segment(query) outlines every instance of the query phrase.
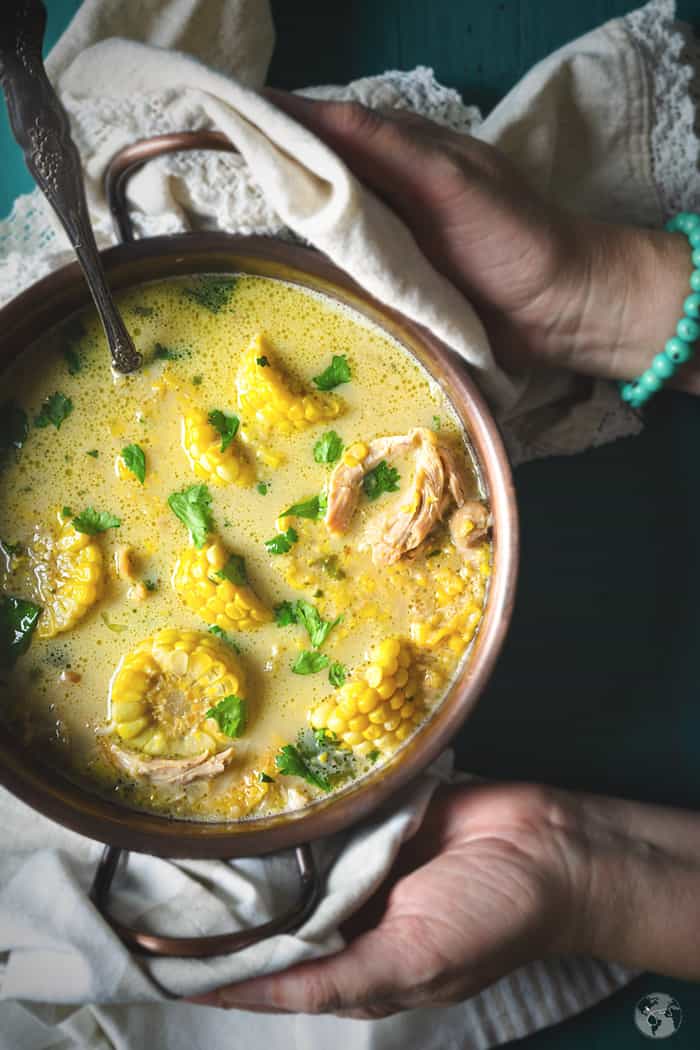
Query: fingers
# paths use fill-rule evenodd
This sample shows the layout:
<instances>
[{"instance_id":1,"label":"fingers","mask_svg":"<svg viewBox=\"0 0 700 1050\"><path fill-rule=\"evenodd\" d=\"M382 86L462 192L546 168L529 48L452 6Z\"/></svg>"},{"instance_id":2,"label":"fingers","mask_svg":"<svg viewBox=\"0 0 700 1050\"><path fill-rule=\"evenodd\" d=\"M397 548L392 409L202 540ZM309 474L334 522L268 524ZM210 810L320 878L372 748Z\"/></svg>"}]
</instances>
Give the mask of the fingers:
<instances>
[{"instance_id":1,"label":"fingers","mask_svg":"<svg viewBox=\"0 0 700 1050\"><path fill-rule=\"evenodd\" d=\"M390 931L384 928L361 936L342 952L321 960L304 963L275 975L257 978L226 987L192 1000L201 1004L230 1008L317 1014L359 1011L365 1016L383 1016L407 1007L412 997L412 959L407 945L398 944Z\"/></svg>"},{"instance_id":2,"label":"fingers","mask_svg":"<svg viewBox=\"0 0 700 1050\"><path fill-rule=\"evenodd\" d=\"M394 110L390 119L358 103L352 102L331 102L305 99L300 96L269 90L265 93L274 103L322 139L341 156L353 173L402 214L419 200L429 201L443 180L430 178L426 166L440 163L441 147L455 150L469 141L467 136L459 136L414 114Z\"/></svg>"}]
</instances>

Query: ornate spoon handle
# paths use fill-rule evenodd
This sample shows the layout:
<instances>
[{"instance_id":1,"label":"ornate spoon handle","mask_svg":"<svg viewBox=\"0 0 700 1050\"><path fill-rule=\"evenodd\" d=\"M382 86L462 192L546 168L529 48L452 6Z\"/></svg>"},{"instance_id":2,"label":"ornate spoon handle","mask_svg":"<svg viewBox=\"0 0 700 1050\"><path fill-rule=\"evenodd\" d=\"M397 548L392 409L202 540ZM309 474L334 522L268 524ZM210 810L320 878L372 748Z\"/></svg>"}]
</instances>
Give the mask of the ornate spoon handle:
<instances>
[{"instance_id":1,"label":"ornate spoon handle","mask_svg":"<svg viewBox=\"0 0 700 1050\"><path fill-rule=\"evenodd\" d=\"M41 190L57 214L77 255L105 330L115 370L124 374L137 369L142 361L115 305L107 283L90 223L84 188L79 154L71 137L68 119L46 75L41 54L47 12L41 0L10 0L0 18L0 79L6 98L10 122L14 136L23 151L27 167Z\"/></svg>"}]
</instances>

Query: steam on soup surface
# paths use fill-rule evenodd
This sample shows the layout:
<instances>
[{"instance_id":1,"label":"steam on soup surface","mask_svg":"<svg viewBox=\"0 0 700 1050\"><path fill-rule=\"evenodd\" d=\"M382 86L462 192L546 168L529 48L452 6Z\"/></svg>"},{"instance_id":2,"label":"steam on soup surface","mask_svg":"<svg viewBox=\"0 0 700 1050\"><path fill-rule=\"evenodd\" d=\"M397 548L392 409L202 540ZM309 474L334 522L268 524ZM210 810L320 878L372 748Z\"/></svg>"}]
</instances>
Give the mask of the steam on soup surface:
<instances>
[{"instance_id":1,"label":"steam on soup surface","mask_svg":"<svg viewBox=\"0 0 700 1050\"><path fill-rule=\"evenodd\" d=\"M219 275L168 280L123 293L119 304L145 362L138 374L114 378L98 320L88 311L30 349L5 372L1 428L0 511L0 698L4 719L68 775L135 806L196 819L236 818L298 807L347 783L395 752L440 701L479 624L489 570L488 514L464 435L439 388L397 342L354 312L295 285L260 277Z\"/></svg>"}]
</instances>

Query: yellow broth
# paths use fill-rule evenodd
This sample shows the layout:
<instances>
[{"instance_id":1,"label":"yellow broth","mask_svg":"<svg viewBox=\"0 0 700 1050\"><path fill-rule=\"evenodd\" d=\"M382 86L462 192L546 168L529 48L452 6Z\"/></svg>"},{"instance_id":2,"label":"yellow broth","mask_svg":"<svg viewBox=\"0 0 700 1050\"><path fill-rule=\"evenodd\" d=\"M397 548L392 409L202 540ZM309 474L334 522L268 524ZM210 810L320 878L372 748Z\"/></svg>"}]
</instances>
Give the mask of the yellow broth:
<instances>
[{"instance_id":1,"label":"yellow broth","mask_svg":"<svg viewBox=\"0 0 700 1050\"><path fill-rule=\"evenodd\" d=\"M22 449L6 452L0 478L0 593L37 600L35 564L29 557L37 532L55 525L63 508L75 515L89 506L116 516L122 523L90 538L103 555L105 583L98 599L73 628L48 639L35 632L28 651L0 675L3 718L52 763L93 790L113 792L126 804L195 819L232 818L300 805L323 792L298 777L279 773L274 759L284 745L293 744L315 706L338 691L329 680L329 667L301 676L290 669L300 652L313 648L304 626L271 623L230 635L246 674L247 724L225 774L175 789L157 787L116 769L105 755L104 742L113 733L108 704L110 682L121 659L139 643L166 627L208 632L208 626L172 589L173 565L192 544L186 528L168 506L168 496L205 480L196 476L182 446L182 418L190 406L238 415L241 426L233 441L252 468L252 484L210 485L214 532L228 551L244 557L249 583L267 609L304 597L328 622L342 617L318 650L344 666L349 681L362 676L371 646L389 637L412 638L420 681L420 708L426 716L440 700L472 638L479 615L455 633L438 629L466 607L482 608L489 562L486 544L479 564L462 561L441 524L414 555L388 567L375 567L361 539L372 516L388 510L403 494L389 493L372 502L362 497L348 533L332 536L322 521L277 517L289 506L321 493L333 467L314 460L314 445L329 429L337 432L345 446L421 426L435 430L460 455L472 498L479 495L478 480L465 437L445 396L415 359L376 325L325 297L277 280L238 274L230 295L215 313L188 293L203 286L200 278L175 279L136 288L119 296L119 305L145 364L137 374L115 378L99 322L87 311L25 352L4 374L2 399L11 398L26 412L30 427ZM346 355L353 377L332 392L343 404L338 417L286 435L260 429L237 408L236 374L244 347L263 332L277 360L307 392L334 355ZM71 399L73 409L60 425L36 426L44 402L57 392ZM146 476L143 486L124 466L120 450L133 443L145 452ZM127 545L136 578L151 589L136 588L115 571L115 553ZM269 554L264 543L292 525L299 538L287 554ZM359 776L384 755L367 749L353 758L352 775ZM403 486L412 472L409 459L395 461ZM17 544L22 553L11 558L7 546Z\"/></svg>"}]
</instances>

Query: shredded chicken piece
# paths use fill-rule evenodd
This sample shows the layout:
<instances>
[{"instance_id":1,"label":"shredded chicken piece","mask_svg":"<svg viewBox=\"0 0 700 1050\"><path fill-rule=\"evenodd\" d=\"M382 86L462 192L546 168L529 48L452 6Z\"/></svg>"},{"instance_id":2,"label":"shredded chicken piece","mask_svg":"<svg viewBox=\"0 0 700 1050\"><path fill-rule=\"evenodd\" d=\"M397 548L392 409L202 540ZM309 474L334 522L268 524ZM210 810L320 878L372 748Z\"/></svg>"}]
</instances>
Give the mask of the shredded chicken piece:
<instances>
[{"instance_id":1,"label":"shredded chicken piece","mask_svg":"<svg viewBox=\"0 0 700 1050\"><path fill-rule=\"evenodd\" d=\"M132 559L133 555L133 551L131 547L127 545L120 545L115 552L115 565L118 578L132 583L136 583Z\"/></svg>"},{"instance_id":2,"label":"shredded chicken piece","mask_svg":"<svg viewBox=\"0 0 700 1050\"><path fill-rule=\"evenodd\" d=\"M331 531L346 532L358 503L362 483L366 474L384 460L412 450L415 456L412 483L407 492L401 494L398 508L394 504L370 524L362 545L371 547L374 564L390 565L419 546L440 520L453 502L459 507L465 502L465 486L462 472L452 452L439 443L433 431L418 426L404 435L376 439L368 445L366 455L357 463L354 456L345 456L334 470L329 481L328 502L325 522Z\"/></svg>"},{"instance_id":3,"label":"shredded chicken piece","mask_svg":"<svg viewBox=\"0 0 700 1050\"><path fill-rule=\"evenodd\" d=\"M115 764L131 776L144 778L155 784L186 785L197 779L211 778L223 772L234 755L235 747L230 747L215 754L205 752L195 757L180 759L149 758L140 753L124 748L112 741L108 746L109 755Z\"/></svg>"},{"instance_id":4,"label":"shredded chicken piece","mask_svg":"<svg viewBox=\"0 0 700 1050\"><path fill-rule=\"evenodd\" d=\"M470 500L463 503L452 515L449 521L449 529L452 540L458 552L465 557L471 555L476 547L485 539L491 524L491 516L487 507L482 501Z\"/></svg>"}]
</instances>

